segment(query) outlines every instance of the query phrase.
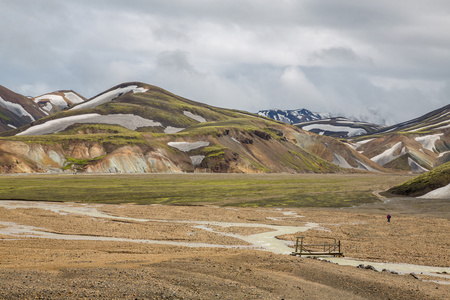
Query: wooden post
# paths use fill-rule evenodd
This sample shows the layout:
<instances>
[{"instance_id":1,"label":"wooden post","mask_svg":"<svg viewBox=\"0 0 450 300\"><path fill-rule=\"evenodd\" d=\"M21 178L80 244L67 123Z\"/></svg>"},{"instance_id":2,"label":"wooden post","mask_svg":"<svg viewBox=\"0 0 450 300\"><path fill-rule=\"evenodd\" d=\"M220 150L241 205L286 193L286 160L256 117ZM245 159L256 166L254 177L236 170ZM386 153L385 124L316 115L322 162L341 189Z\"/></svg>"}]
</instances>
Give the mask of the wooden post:
<instances>
[{"instance_id":1,"label":"wooden post","mask_svg":"<svg viewBox=\"0 0 450 300\"><path fill-rule=\"evenodd\" d=\"M303 245L303 241L304 237L300 237L301 239L300 253L300 257L302 255Z\"/></svg>"}]
</instances>

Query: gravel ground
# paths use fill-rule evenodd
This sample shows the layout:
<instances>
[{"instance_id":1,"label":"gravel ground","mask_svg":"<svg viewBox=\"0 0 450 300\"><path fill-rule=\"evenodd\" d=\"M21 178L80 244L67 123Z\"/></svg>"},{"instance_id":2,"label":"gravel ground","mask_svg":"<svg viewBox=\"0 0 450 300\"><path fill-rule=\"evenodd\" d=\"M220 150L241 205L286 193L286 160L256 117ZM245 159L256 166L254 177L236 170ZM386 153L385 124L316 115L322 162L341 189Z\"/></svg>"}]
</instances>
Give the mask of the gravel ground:
<instances>
[{"instance_id":1,"label":"gravel ground","mask_svg":"<svg viewBox=\"0 0 450 300\"><path fill-rule=\"evenodd\" d=\"M340 266L327 262L254 250L186 247L106 241L80 241L30 238L14 238L3 234L0 238L0 299L241 299L447 299L450 292L450 286L427 281L430 277L418 275L400 275L347 266ZM302 226L309 222L320 223L320 230L310 230L302 234L312 241L332 236L341 239L345 255L373 261L399 262L449 267L449 226L448 202L407 202L397 199L384 204L346 209L265 209L246 208L232 209L216 207L186 207L119 205L107 205L95 206L101 211L124 217L172 220L194 220ZM242 241L233 237L226 237L186 225L154 221L147 223L64 214L36 209L0 209L0 222L11 222L44 228L55 233L168 240L233 245L243 245ZM249 235L264 232L266 228L229 227L226 232ZM393 215L391 223L386 222L386 213ZM288 235L279 238L294 240L296 235ZM296 217L295 212L304 217Z\"/></svg>"}]
</instances>

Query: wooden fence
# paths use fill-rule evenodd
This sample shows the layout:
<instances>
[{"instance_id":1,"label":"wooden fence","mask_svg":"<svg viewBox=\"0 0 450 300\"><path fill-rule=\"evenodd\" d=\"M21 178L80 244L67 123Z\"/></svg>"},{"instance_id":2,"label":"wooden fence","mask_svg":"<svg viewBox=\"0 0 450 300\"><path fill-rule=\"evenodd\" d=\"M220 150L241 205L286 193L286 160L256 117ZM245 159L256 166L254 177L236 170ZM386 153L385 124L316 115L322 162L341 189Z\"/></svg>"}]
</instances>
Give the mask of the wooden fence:
<instances>
[{"instance_id":1,"label":"wooden fence","mask_svg":"<svg viewBox=\"0 0 450 300\"><path fill-rule=\"evenodd\" d=\"M297 237L295 251L291 254L295 256L297 255L300 256L304 255L305 256L320 256L324 255L333 256L343 256L343 253L341 251L341 245L340 241L333 238L331 238L334 242L319 244L304 244L304 237Z\"/></svg>"}]
</instances>

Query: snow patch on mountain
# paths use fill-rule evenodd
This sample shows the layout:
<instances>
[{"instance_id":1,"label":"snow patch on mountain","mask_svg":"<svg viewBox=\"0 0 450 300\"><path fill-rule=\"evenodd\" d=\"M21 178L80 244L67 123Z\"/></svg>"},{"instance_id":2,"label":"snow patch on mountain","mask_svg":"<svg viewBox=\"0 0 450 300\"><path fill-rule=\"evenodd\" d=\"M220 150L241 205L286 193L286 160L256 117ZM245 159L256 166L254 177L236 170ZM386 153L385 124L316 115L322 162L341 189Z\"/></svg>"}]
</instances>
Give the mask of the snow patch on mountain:
<instances>
[{"instance_id":1,"label":"snow patch on mountain","mask_svg":"<svg viewBox=\"0 0 450 300\"><path fill-rule=\"evenodd\" d=\"M201 116L197 115L194 114L188 111L184 111L183 114L188 117L197 121L201 123L207 122L207 120Z\"/></svg>"},{"instance_id":2,"label":"snow patch on mountain","mask_svg":"<svg viewBox=\"0 0 450 300\"><path fill-rule=\"evenodd\" d=\"M361 146L375 139L373 137L372 139L362 140L354 143L354 146L352 148L354 147L354 149L358 149Z\"/></svg>"},{"instance_id":3,"label":"snow patch on mountain","mask_svg":"<svg viewBox=\"0 0 450 300\"><path fill-rule=\"evenodd\" d=\"M447 154L448 153L450 153L450 151L444 151L446 152L441 152L438 156L438 158L440 158Z\"/></svg>"},{"instance_id":4,"label":"snow patch on mountain","mask_svg":"<svg viewBox=\"0 0 450 300\"><path fill-rule=\"evenodd\" d=\"M203 147L209 146L209 142L203 141L198 141L196 142L169 142L168 145L177 149L184 152L189 152L189 151Z\"/></svg>"},{"instance_id":5,"label":"snow patch on mountain","mask_svg":"<svg viewBox=\"0 0 450 300\"><path fill-rule=\"evenodd\" d=\"M20 117L28 117L33 121L35 121L35 118L23 108L20 104L7 101L0 97L0 105L5 108L7 109L16 115Z\"/></svg>"},{"instance_id":6,"label":"snow patch on mountain","mask_svg":"<svg viewBox=\"0 0 450 300\"><path fill-rule=\"evenodd\" d=\"M356 161L358 165L358 169L370 171L375 172L380 172L380 171L373 168L363 163L358 160L356 160Z\"/></svg>"},{"instance_id":7,"label":"snow patch on mountain","mask_svg":"<svg viewBox=\"0 0 450 300\"><path fill-rule=\"evenodd\" d=\"M58 95L51 94L47 94L34 98L34 102L37 103L47 100L48 101L42 108L47 111L51 111L53 107L51 106L53 105L58 107L62 110L67 108L68 107L68 103L66 102L62 96Z\"/></svg>"},{"instance_id":8,"label":"snow patch on mountain","mask_svg":"<svg viewBox=\"0 0 450 300\"><path fill-rule=\"evenodd\" d=\"M136 85L132 85L125 87L116 89L102 94L88 101L78 105L72 108L73 109L77 109L94 108L102 104L109 102L114 99L120 96L129 92L138 93L143 93L147 91L148 89L143 88L139 87Z\"/></svg>"},{"instance_id":9,"label":"snow patch on mountain","mask_svg":"<svg viewBox=\"0 0 450 300\"><path fill-rule=\"evenodd\" d=\"M419 164L409 157L408 158L408 163L412 172L421 173L423 173L429 171L428 169L424 168L421 166Z\"/></svg>"},{"instance_id":10,"label":"snow patch on mountain","mask_svg":"<svg viewBox=\"0 0 450 300\"><path fill-rule=\"evenodd\" d=\"M437 199L442 198L446 199L450 198L450 184L449 184L445 186L434 190L422 196L421 196L417 198L430 199Z\"/></svg>"},{"instance_id":11,"label":"snow patch on mountain","mask_svg":"<svg viewBox=\"0 0 450 300\"><path fill-rule=\"evenodd\" d=\"M343 157L337 154L334 154L334 159L332 163L339 166L339 167L346 168L353 168Z\"/></svg>"},{"instance_id":12,"label":"snow patch on mountain","mask_svg":"<svg viewBox=\"0 0 450 300\"><path fill-rule=\"evenodd\" d=\"M66 98L74 104L76 104L84 102L84 100L76 94L72 92L65 92L64 94Z\"/></svg>"},{"instance_id":13,"label":"snow patch on mountain","mask_svg":"<svg viewBox=\"0 0 450 300\"><path fill-rule=\"evenodd\" d=\"M400 154L398 155L394 155L395 152L401 147L402 147L402 142L398 142L397 144L378 155L371 158L371 160L378 164L378 165L382 166L394 160L405 153L405 148L402 149Z\"/></svg>"},{"instance_id":14,"label":"snow patch on mountain","mask_svg":"<svg viewBox=\"0 0 450 300\"><path fill-rule=\"evenodd\" d=\"M450 121L447 120L446 121L442 121L438 123L434 124L425 125L425 126L419 128L415 128L407 131L408 132L417 132L419 131L428 129L430 127L434 127L442 124L446 124ZM433 130L438 129L443 129L440 127L436 128L433 128ZM445 126L444 127L445 129Z\"/></svg>"},{"instance_id":15,"label":"snow patch on mountain","mask_svg":"<svg viewBox=\"0 0 450 300\"><path fill-rule=\"evenodd\" d=\"M164 132L168 134L172 134L177 133L185 129L186 128L177 128L175 127L169 126L165 128Z\"/></svg>"},{"instance_id":16,"label":"snow patch on mountain","mask_svg":"<svg viewBox=\"0 0 450 300\"><path fill-rule=\"evenodd\" d=\"M436 141L440 140L440 137L444 135L443 133L439 134L417 137L414 139L421 144L423 148L424 148L433 152L437 151L436 150L435 145Z\"/></svg>"},{"instance_id":17,"label":"snow patch on mountain","mask_svg":"<svg viewBox=\"0 0 450 300\"><path fill-rule=\"evenodd\" d=\"M351 169L357 169L371 171L375 172L379 172L379 171L363 163L358 160L354 159L358 166L356 167L351 166L345 158L338 154L334 153L334 159L332 163L337 165L342 168Z\"/></svg>"},{"instance_id":18,"label":"snow patch on mountain","mask_svg":"<svg viewBox=\"0 0 450 300\"><path fill-rule=\"evenodd\" d=\"M59 132L76 123L89 123L112 124L119 125L131 130L134 130L140 127L153 126L151 127L162 126L161 123L146 119L136 115L130 114L120 114L102 115L94 113L92 114L86 114L62 118L45 122L45 123L33 126L22 132L16 135L41 135Z\"/></svg>"},{"instance_id":19,"label":"snow patch on mountain","mask_svg":"<svg viewBox=\"0 0 450 300\"><path fill-rule=\"evenodd\" d=\"M315 130L313 129L319 130L325 132L325 131L334 132L348 132L347 135L349 137L366 134L368 132L367 131L361 128L354 128L346 126L339 126L328 124L312 124L310 125L302 126L302 129L308 131Z\"/></svg>"},{"instance_id":20,"label":"snow patch on mountain","mask_svg":"<svg viewBox=\"0 0 450 300\"><path fill-rule=\"evenodd\" d=\"M201 163L205 157L204 155L198 155L196 156L190 156L191 161L194 166L196 167L201 164Z\"/></svg>"},{"instance_id":21,"label":"snow patch on mountain","mask_svg":"<svg viewBox=\"0 0 450 300\"><path fill-rule=\"evenodd\" d=\"M439 130L449 128L450 126L450 124L449 124L442 126L434 129L438 130L439 128ZM444 121L443 123L445 123Z\"/></svg>"}]
</instances>

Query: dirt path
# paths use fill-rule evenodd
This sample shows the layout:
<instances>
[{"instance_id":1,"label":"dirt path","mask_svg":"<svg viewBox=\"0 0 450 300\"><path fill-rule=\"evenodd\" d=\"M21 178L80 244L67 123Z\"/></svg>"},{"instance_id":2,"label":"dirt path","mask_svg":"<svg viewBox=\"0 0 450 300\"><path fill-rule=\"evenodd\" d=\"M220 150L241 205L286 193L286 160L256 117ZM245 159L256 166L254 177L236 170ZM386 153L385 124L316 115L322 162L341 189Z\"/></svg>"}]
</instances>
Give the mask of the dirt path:
<instances>
[{"instance_id":1,"label":"dirt path","mask_svg":"<svg viewBox=\"0 0 450 300\"><path fill-rule=\"evenodd\" d=\"M0 230L13 223L41 228L59 235L90 235L94 240L62 240L13 236L6 234L0 235L0 297L4 299L65 298L136 299L341 299L444 299L450 292L450 286L427 281L429 277L422 275L397 275L390 272L379 272L347 266L340 266L326 262L255 250L187 247L126 242L100 241L95 237L162 240L225 245L249 245L232 235L251 235L267 231L269 228L233 226L225 228L210 226L218 231L227 232L227 236L199 228L195 224L177 223L172 220L189 220L213 222L246 223L291 226L304 226L310 222L318 223L321 228L311 229L303 234L311 240L332 236L342 239L345 255L368 260L398 262L449 267L449 214L435 209L440 203L410 203L399 200L371 207L340 209L273 209L165 206L105 205L94 206L67 204L88 210L93 207L98 211L123 218L106 218L99 215L81 215L57 210L53 211L31 208L0 209ZM279 238L293 241L298 234L289 234ZM391 223L386 223L386 210L393 215ZM161 221L139 222L131 219L153 219ZM441 208L448 205L443 201Z\"/></svg>"}]
</instances>

